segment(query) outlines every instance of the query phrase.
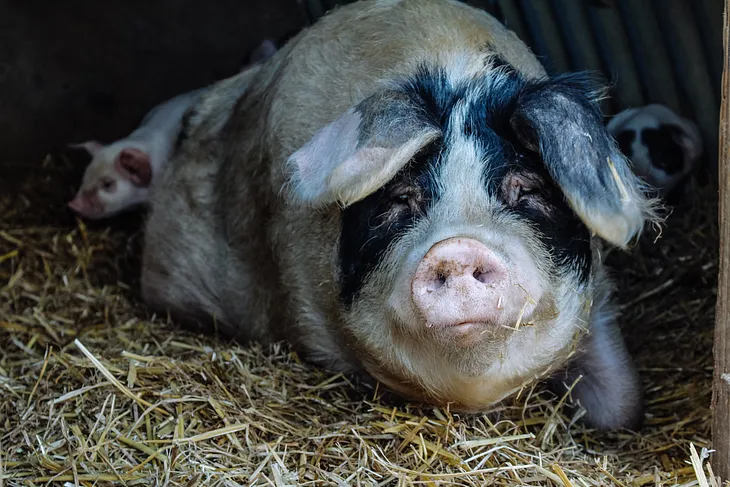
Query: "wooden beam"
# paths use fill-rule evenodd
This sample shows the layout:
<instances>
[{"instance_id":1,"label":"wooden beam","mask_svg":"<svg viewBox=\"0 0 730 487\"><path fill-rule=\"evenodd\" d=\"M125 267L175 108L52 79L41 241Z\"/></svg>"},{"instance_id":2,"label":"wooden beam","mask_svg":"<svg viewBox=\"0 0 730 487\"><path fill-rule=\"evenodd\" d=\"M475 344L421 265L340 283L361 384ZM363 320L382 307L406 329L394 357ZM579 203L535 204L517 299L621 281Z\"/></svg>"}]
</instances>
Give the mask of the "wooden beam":
<instances>
[{"instance_id":1,"label":"wooden beam","mask_svg":"<svg viewBox=\"0 0 730 487\"><path fill-rule=\"evenodd\" d=\"M730 23L729 14L730 0L725 0L723 33L724 65L722 80L719 134L720 139L719 150L719 266L714 344L714 376L712 405L713 417L713 472L724 481L730 480L730 105Z\"/></svg>"}]
</instances>

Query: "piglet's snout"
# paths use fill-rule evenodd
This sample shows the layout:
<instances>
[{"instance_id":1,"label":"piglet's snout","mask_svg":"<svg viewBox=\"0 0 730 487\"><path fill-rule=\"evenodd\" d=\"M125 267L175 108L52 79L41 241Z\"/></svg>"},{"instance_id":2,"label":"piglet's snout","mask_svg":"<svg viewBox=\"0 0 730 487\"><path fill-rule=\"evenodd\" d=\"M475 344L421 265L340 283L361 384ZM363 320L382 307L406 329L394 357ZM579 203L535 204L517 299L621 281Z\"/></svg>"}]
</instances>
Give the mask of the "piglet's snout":
<instances>
[{"instance_id":1,"label":"piglet's snout","mask_svg":"<svg viewBox=\"0 0 730 487\"><path fill-rule=\"evenodd\" d=\"M431 248L419 264L412 280L412 297L414 305L429 327L444 327L475 323L499 324L519 312L519 301L526 302L526 295L519 287L512 285L509 272L502 258L483 244L473 239L461 238L451 238L438 243Z\"/></svg>"}]
</instances>

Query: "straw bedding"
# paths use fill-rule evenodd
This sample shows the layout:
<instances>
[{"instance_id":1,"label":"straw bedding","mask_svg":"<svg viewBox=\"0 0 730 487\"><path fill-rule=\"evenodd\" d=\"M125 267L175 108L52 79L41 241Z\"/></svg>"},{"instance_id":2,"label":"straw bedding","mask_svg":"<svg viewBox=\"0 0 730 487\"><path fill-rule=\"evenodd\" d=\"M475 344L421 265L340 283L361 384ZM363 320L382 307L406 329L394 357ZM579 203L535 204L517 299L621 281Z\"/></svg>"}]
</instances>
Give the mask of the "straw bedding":
<instances>
[{"instance_id":1,"label":"straw bedding","mask_svg":"<svg viewBox=\"0 0 730 487\"><path fill-rule=\"evenodd\" d=\"M579 425L561 408L562 398L554 398L539 385L485 414L467 416L402 402L352 377L336 376L301 362L284 344L271 347L233 343L215 334L203 335L182 330L162 316L154 316L137 299L141 217L132 215L88 227L71 216L64 206L84 166L61 157L49 157L41 166L0 183L0 485L167 485L171 486L298 485L464 485L596 486L707 485L706 449L710 438L711 354L717 255L715 191L699 188L685 209L675 210L655 244L656 232L648 231L639 246L629 253L613 252L606 257L618 282L625 332L644 379L648 405L646 427L639 433L598 434ZM3 174L20 174L8 164Z\"/></svg>"}]
</instances>

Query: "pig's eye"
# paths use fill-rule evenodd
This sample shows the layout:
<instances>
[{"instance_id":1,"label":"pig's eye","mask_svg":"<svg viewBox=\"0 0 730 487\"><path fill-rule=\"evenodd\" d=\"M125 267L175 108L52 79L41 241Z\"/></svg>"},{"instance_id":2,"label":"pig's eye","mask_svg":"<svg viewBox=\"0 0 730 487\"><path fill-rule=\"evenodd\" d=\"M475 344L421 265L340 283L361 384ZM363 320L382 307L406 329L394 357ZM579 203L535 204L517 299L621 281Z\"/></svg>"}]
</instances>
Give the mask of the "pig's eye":
<instances>
[{"instance_id":1,"label":"pig's eye","mask_svg":"<svg viewBox=\"0 0 730 487\"><path fill-rule=\"evenodd\" d=\"M394 196L394 200L399 203L407 204L411 196L411 195L407 194L399 194Z\"/></svg>"},{"instance_id":2,"label":"pig's eye","mask_svg":"<svg viewBox=\"0 0 730 487\"><path fill-rule=\"evenodd\" d=\"M424 210L423 205L424 201L423 190L417 184L401 183L389 188L383 209L385 214L390 218L401 217L408 215L414 216L420 214Z\"/></svg>"},{"instance_id":3,"label":"pig's eye","mask_svg":"<svg viewBox=\"0 0 730 487\"><path fill-rule=\"evenodd\" d=\"M421 193L417 187L405 187L397 188L391 192L389 200L390 198L391 205L401 208L406 208L412 211L416 211L421 201Z\"/></svg>"},{"instance_id":4,"label":"pig's eye","mask_svg":"<svg viewBox=\"0 0 730 487\"><path fill-rule=\"evenodd\" d=\"M523 202L535 202L542 197L541 190L542 186L539 178L531 175L515 174L511 174L505 178L502 187L502 191L506 202L510 207L514 207Z\"/></svg>"},{"instance_id":5,"label":"pig's eye","mask_svg":"<svg viewBox=\"0 0 730 487\"><path fill-rule=\"evenodd\" d=\"M113 191L115 187L115 181L109 178L105 178L101 180L101 186L102 190L109 192Z\"/></svg>"}]
</instances>

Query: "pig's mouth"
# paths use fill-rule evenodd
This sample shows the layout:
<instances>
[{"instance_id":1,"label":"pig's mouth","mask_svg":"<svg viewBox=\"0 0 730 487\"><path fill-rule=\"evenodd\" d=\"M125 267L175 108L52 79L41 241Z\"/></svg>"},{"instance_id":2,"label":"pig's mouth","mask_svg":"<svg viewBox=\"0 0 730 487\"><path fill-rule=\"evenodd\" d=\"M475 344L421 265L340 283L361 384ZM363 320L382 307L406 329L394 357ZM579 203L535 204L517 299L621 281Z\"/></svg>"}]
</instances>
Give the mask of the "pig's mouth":
<instances>
[{"instance_id":1,"label":"pig's mouth","mask_svg":"<svg viewBox=\"0 0 730 487\"><path fill-rule=\"evenodd\" d=\"M459 346L470 346L486 339L494 333L491 333L496 325L492 323L468 321L455 324L444 328L444 332L452 338Z\"/></svg>"},{"instance_id":2,"label":"pig's mouth","mask_svg":"<svg viewBox=\"0 0 730 487\"><path fill-rule=\"evenodd\" d=\"M547 294L539 302L527 304L515 313L487 314L475 314L471 316L460 317L452 322L433 324L427 322L427 327L434 335L442 340L456 345L460 347L469 347L485 341L492 341L506 339L518 332L550 322L558 317L552 300Z\"/></svg>"},{"instance_id":3,"label":"pig's mouth","mask_svg":"<svg viewBox=\"0 0 730 487\"><path fill-rule=\"evenodd\" d=\"M465 321L453 325L448 328L455 333L467 333L473 330L477 329L481 329L487 326L490 326L490 324L486 322Z\"/></svg>"}]
</instances>

